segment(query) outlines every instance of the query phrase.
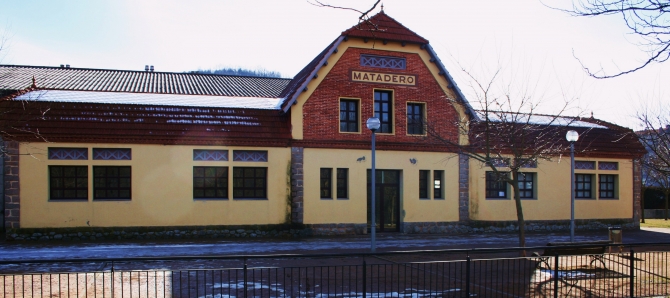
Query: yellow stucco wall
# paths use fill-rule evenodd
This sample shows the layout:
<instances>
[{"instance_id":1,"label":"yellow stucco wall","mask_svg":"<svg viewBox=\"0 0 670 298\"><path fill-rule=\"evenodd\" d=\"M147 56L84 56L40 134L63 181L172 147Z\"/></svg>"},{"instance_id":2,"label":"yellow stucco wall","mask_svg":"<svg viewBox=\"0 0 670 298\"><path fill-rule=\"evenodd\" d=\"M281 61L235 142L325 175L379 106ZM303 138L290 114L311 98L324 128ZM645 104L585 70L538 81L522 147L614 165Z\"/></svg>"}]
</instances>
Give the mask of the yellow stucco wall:
<instances>
[{"instance_id":1,"label":"yellow stucco wall","mask_svg":"<svg viewBox=\"0 0 670 298\"><path fill-rule=\"evenodd\" d=\"M351 38L346 41L342 41L337 48L338 52L331 55L328 60L328 65L322 66L317 73L319 75L310 81L305 92L298 91L299 94L295 104L291 108L292 138L299 140L303 139L303 107L305 103L321 83L326 76L344 54L349 47L353 48L372 49L384 51L407 53L414 53L419 55L427 68L428 68L436 81L440 86L447 98L453 100L457 97L453 90L448 88L448 82L444 76L439 75L440 71L435 63L430 62L431 57L427 50L423 49L417 44L407 44L403 46L400 42L389 42L385 44L378 42L364 42L363 39L355 38ZM465 123L470 119L465 112L465 107L454 101L452 101L457 112L459 113L461 122ZM462 144L468 144L468 138L464 134L460 136L459 142ZM337 96L332 99L337 101ZM468 125L460 125L464 128Z\"/></svg>"},{"instance_id":2,"label":"yellow stucco wall","mask_svg":"<svg viewBox=\"0 0 670 298\"><path fill-rule=\"evenodd\" d=\"M184 146L105 144L29 143L19 145L21 154L19 161L21 211L20 224L22 228L57 227L183 226L206 225L276 224L285 222L288 210L288 183L286 178L290 160L290 148L264 148ZM89 201L49 201L48 165L88 165ZM130 201L93 201L93 188L92 169L93 165L120 165L132 167L132 192ZM229 166L229 200L193 200L193 166ZM267 167L267 200L232 200L232 166ZM89 149L89 160L48 160L47 147L83 147ZM91 148L131 148L133 160L93 160ZM193 149L228 149L229 161L193 161ZM268 150L268 162L232 162L233 150Z\"/></svg>"},{"instance_id":3,"label":"yellow stucco wall","mask_svg":"<svg viewBox=\"0 0 670 298\"><path fill-rule=\"evenodd\" d=\"M575 174L593 174L594 199L575 199L575 219L611 219L632 218L633 210L633 162L628 159L576 158L577 161L618 162L618 170L597 170L597 163L596 170L575 170ZM570 158L559 159L553 161L538 161L538 168L526 169L526 172L536 173L536 199L522 199L523 214L526 220L570 220ZM511 187L508 187L508 199L485 199L485 172L491 170L480 162L470 159L470 215L473 220L495 221L500 220L517 220L516 209L512 194ZM618 175L618 195L616 199L602 199L598 197L598 182L597 178L599 174Z\"/></svg>"},{"instance_id":4,"label":"yellow stucco wall","mask_svg":"<svg viewBox=\"0 0 670 298\"><path fill-rule=\"evenodd\" d=\"M309 224L342 223L352 223L365 224L367 220L367 170L371 168L371 152L366 150L321 149L305 148L303 168L304 176L304 223ZM401 222L435 222L458 221L458 157L451 153L384 151L376 150L376 169L401 170L400 200L401 208ZM345 200L339 199L320 199L320 168L333 168L333 177L337 168L349 168L349 198ZM444 170L444 199L419 200L419 170ZM416 159L416 164L411 164L410 159ZM364 161L357 161L360 157L365 157Z\"/></svg>"}]
</instances>

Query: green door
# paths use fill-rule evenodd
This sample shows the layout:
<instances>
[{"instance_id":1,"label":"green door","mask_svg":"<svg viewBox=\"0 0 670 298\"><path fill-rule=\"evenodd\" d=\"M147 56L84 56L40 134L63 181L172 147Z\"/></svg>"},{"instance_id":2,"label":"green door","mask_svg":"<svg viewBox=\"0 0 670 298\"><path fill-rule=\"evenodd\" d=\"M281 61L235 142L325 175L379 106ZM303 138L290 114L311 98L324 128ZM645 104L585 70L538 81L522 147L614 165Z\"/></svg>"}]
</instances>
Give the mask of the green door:
<instances>
[{"instance_id":1,"label":"green door","mask_svg":"<svg viewBox=\"0 0 670 298\"><path fill-rule=\"evenodd\" d=\"M376 178L375 223L377 231L382 232L394 232L399 231L400 215L400 170L376 170ZM370 227L371 221L371 170L367 170L367 217L368 227Z\"/></svg>"}]
</instances>

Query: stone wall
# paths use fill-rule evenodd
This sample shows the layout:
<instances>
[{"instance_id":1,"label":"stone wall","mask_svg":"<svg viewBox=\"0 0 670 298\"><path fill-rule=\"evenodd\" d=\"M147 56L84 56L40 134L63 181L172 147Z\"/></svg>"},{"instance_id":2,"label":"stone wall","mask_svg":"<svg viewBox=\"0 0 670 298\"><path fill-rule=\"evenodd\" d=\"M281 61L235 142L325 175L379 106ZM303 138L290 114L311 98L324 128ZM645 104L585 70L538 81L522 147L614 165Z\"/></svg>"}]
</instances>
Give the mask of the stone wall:
<instances>
[{"instance_id":1,"label":"stone wall","mask_svg":"<svg viewBox=\"0 0 670 298\"><path fill-rule=\"evenodd\" d=\"M516 221L501 221L497 222L479 221L470 221L466 223L460 222L430 222L404 223L402 232L409 234L467 234L490 233L512 233L518 231L518 226ZM607 220L575 220L576 230L601 230L605 231L609 227L616 226L628 230L639 229L639 223L637 226L632 219L611 219ZM566 231L570 231L570 224L569 220L550 221L526 221L526 232L545 232Z\"/></svg>"},{"instance_id":2,"label":"stone wall","mask_svg":"<svg viewBox=\"0 0 670 298\"><path fill-rule=\"evenodd\" d=\"M304 148L298 147L292 147L291 150L291 223L296 224L302 224L304 211L303 200L303 170Z\"/></svg>"},{"instance_id":3,"label":"stone wall","mask_svg":"<svg viewBox=\"0 0 670 298\"><path fill-rule=\"evenodd\" d=\"M4 221L5 229L15 229L20 228L20 200L19 177L19 143L15 141L5 141L4 144L5 149L4 160L4 208L5 212L4 217Z\"/></svg>"}]
</instances>

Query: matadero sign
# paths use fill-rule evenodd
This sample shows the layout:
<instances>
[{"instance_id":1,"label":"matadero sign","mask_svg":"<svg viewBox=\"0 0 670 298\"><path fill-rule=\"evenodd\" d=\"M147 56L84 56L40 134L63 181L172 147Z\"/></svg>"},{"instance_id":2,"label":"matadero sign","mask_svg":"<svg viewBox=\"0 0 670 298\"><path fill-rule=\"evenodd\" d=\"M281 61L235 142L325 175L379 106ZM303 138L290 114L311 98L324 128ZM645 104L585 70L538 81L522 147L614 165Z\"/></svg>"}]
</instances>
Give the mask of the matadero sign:
<instances>
[{"instance_id":1,"label":"matadero sign","mask_svg":"<svg viewBox=\"0 0 670 298\"><path fill-rule=\"evenodd\" d=\"M376 83L380 83L401 85L416 86L416 75L397 74L387 73L382 73L359 71L352 71L351 76L351 80L357 82Z\"/></svg>"}]
</instances>

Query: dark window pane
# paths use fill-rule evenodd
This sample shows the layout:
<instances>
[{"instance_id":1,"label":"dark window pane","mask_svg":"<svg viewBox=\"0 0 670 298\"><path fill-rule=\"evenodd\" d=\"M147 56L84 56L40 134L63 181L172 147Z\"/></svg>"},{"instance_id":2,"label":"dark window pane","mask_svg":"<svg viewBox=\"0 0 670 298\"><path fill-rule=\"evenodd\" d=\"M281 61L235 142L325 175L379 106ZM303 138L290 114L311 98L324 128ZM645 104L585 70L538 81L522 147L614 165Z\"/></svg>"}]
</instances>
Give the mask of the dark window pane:
<instances>
[{"instance_id":1,"label":"dark window pane","mask_svg":"<svg viewBox=\"0 0 670 298\"><path fill-rule=\"evenodd\" d=\"M131 179L131 166L94 166L93 170L95 178L94 181L94 187L95 199L130 199Z\"/></svg>"},{"instance_id":2,"label":"dark window pane","mask_svg":"<svg viewBox=\"0 0 670 298\"><path fill-rule=\"evenodd\" d=\"M235 167L233 170L233 199L246 198L266 198L266 186L267 182L266 178L267 174L267 168L263 167Z\"/></svg>"}]
</instances>

